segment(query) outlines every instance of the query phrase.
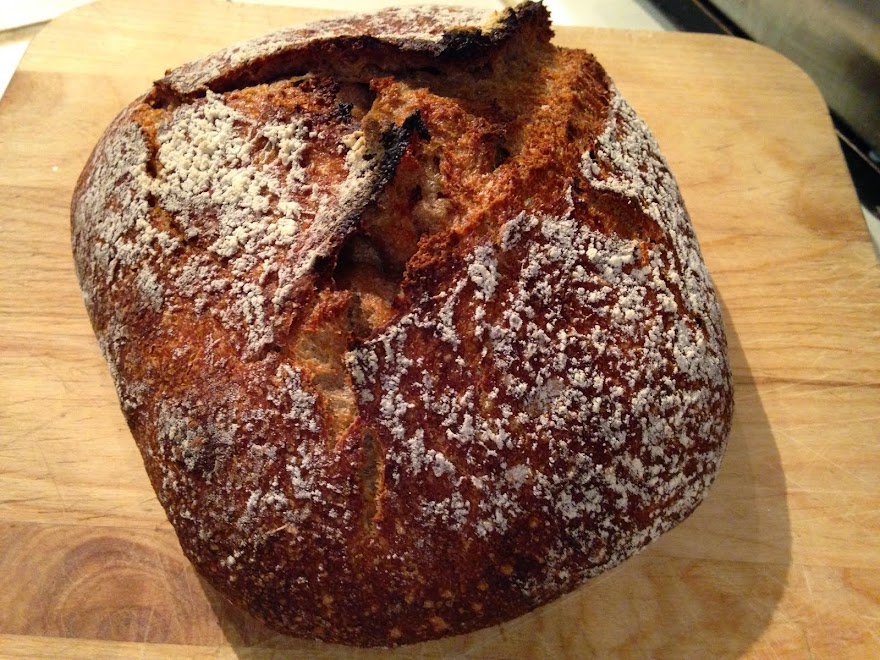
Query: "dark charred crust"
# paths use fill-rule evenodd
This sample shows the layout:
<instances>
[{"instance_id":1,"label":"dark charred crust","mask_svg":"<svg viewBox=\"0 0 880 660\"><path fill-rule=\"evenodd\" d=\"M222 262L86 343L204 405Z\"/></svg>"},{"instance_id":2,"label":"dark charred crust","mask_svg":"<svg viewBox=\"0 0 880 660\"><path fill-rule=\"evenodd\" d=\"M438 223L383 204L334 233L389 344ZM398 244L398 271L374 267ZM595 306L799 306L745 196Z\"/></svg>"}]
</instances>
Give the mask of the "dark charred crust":
<instances>
[{"instance_id":1,"label":"dark charred crust","mask_svg":"<svg viewBox=\"0 0 880 660\"><path fill-rule=\"evenodd\" d=\"M454 58L464 61L477 59L488 49L495 48L513 38L525 30L533 30L537 41L549 41L553 35L547 10L541 3L530 3L506 8L497 23L490 32L484 32L478 29L452 30L443 35L438 56Z\"/></svg>"}]
</instances>

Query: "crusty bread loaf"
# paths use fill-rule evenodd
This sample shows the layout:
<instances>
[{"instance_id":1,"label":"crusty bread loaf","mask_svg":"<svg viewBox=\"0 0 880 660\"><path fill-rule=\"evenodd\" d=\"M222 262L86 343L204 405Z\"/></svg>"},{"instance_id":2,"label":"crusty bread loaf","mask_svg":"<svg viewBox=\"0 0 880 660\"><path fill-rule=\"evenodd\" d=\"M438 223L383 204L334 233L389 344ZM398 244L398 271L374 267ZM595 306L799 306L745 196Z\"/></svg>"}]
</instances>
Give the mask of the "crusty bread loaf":
<instances>
[{"instance_id":1,"label":"crusty bread loaf","mask_svg":"<svg viewBox=\"0 0 880 660\"><path fill-rule=\"evenodd\" d=\"M281 632L358 645L401 644L469 631L519 616L622 561L684 518L698 505L717 472L730 426L732 394L719 306L676 184L648 131L590 54L554 47L544 6L528 3L492 16L459 9L419 8L344 18L277 32L173 70L121 113L104 134L83 171L72 202L73 248L84 299L150 479L189 559L220 592Z\"/></svg>"}]
</instances>

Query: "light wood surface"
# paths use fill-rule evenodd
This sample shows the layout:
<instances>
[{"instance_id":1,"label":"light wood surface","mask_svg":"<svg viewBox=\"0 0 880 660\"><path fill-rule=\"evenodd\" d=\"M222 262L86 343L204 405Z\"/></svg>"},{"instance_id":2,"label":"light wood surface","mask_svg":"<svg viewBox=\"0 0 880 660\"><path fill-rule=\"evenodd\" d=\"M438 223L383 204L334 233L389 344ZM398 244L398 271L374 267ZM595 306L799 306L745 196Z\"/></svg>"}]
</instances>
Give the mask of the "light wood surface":
<instances>
[{"instance_id":1,"label":"light wood surface","mask_svg":"<svg viewBox=\"0 0 880 660\"><path fill-rule=\"evenodd\" d=\"M557 43L593 50L654 131L681 185L724 306L736 389L736 413L727 457L709 497L693 516L635 558L549 606L504 625L473 634L395 651L401 657L583 657L617 655L639 657L879 657L880 645L880 274L822 99L807 77L786 60L754 44L718 36L558 29ZM285 651L292 657L370 657L380 654L279 637L219 599L186 562L144 473L81 303L69 248L68 207L71 190L94 142L115 114L167 68L241 38L317 16L319 12L212 2L122 0L82 8L53 22L34 40L0 107L0 655L27 657L228 657Z\"/></svg>"}]
</instances>

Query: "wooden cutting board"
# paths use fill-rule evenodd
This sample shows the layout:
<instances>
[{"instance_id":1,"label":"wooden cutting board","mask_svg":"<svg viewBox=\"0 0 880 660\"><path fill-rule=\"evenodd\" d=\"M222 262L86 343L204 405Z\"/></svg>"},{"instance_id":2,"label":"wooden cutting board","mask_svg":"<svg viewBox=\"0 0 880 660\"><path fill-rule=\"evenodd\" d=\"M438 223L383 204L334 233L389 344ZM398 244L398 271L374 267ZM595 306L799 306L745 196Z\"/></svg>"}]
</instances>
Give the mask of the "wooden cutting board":
<instances>
[{"instance_id":1,"label":"wooden cutting board","mask_svg":"<svg viewBox=\"0 0 880 660\"><path fill-rule=\"evenodd\" d=\"M559 28L557 43L593 50L655 132L679 180L724 306L736 389L736 412L728 453L711 495L692 517L630 561L555 603L507 624L469 635L397 650L398 657L579 657L617 655L641 657L878 657L880 648L880 272L821 97L807 76L777 54L748 42L712 36ZM292 657L370 657L379 654L277 636L218 598L185 561L146 477L82 307L69 251L68 206L72 188L92 146L114 114L170 67L242 38L317 16L319 12L211 2L121 0L88 6L53 22L35 39L0 106L0 538L0 655L88 657L235 656L285 651Z\"/></svg>"}]
</instances>

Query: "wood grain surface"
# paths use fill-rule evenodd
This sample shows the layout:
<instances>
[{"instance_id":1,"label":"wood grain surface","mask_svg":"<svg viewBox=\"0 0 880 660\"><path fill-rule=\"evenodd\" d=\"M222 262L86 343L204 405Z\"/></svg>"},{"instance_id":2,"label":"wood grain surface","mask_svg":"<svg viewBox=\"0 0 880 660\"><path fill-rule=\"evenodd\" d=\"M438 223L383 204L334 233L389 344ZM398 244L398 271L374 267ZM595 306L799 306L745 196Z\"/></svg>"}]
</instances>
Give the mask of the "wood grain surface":
<instances>
[{"instance_id":1,"label":"wood grain surface","mask_svg":"<svg viewBox=\"0 0 880 660\"><path fill-rule=\"evenodd\" d=\"M681 186L724 306L736 391L736 414L727 457L709 497L692 517L636 557L560 600L507 624L465 636L395 650L398 657L773 657L863 658L880 656L880 274L822 99L809 79L788 61L754 44L718 36L558 29L557 43L593 50L654 131ZM200 0L193 2L123 0L87 6L51 23L36 37L0 105L0 655L10 657L249 657L275 653L304 658L374 657L382 651L359 651L276 635L218 598L186 562L147 480L81 302L70 255L68 205L74 183L96 139L118 111L170 67L238 39L318 16L319 12Z\"/></svg>"}]
</instances>

